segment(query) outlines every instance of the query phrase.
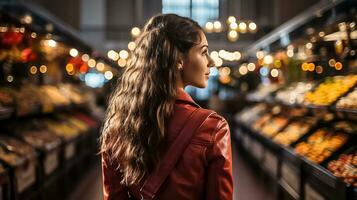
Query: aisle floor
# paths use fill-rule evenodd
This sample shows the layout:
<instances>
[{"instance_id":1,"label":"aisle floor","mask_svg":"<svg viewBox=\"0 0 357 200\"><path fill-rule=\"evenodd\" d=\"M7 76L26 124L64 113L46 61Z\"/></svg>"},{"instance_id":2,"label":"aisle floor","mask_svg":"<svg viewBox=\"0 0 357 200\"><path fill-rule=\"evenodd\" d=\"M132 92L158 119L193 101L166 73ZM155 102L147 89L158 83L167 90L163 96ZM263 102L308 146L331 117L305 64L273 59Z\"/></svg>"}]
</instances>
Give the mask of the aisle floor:
<instances>
[{"instance_id":1,"label":"aisle floor","mask_svg":"<svg viewBox=\"0 0 357 200\"><path fill-rule=\"evenodd\" d=\"M266 186L260 178L257 178L256 172L251 165L247 164L246 162L237 151L233 143L233 174L235 179L234 182L234 200L271 200L275 199L274 194L266 188ZM102 200L102 194L101 169L99 164L94 166L77 186L74 191L70 196L69 200Z\"/></svg>"}]
</instances>

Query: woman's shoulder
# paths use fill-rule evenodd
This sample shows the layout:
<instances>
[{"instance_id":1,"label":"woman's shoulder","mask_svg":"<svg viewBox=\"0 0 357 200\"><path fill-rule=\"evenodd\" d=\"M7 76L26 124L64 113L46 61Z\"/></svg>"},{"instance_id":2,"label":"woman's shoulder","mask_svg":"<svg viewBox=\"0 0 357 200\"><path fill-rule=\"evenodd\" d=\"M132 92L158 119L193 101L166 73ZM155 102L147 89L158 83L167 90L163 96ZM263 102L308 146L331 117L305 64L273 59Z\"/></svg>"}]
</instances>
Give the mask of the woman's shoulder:
<instances>
[{"instance_id":1,"label":"woman's shoulder","mask_svg":"<svg viewBox=\"0 0 357 200\"><path fill-rule=\"evenodd\" d=\"M228 129L227 133L229 134L229 127L227 122L225 118L215 112L211 110L200 108L202 111L210 113L209 117L204 121L194 136L193 140L197 140L201 141L206 144L209 145L213 144L216 136L218 132L223 129Z\"/></svg>"}]
</instances>

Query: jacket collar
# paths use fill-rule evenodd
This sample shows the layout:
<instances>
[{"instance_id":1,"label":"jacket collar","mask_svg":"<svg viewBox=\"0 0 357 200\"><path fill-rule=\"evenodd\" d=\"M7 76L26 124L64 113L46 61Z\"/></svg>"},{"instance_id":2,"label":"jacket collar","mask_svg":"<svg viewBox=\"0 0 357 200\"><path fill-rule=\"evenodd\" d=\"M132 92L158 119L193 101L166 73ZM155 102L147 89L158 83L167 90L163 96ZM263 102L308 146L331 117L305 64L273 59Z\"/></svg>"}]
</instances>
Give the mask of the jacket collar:
<instances>
[{"instance_id":1,"label":"jacket collar","mask_svg":"<svg viewBox=\"0 0 357 200\"><path fill-rule=\"evenodd\" d=\"M179 88L177 92L176 99L176 101L179 101L191 104L197 107L200 107L192 98L188 93L183 90L185 89Z\"/></svg>"}]
</instances>

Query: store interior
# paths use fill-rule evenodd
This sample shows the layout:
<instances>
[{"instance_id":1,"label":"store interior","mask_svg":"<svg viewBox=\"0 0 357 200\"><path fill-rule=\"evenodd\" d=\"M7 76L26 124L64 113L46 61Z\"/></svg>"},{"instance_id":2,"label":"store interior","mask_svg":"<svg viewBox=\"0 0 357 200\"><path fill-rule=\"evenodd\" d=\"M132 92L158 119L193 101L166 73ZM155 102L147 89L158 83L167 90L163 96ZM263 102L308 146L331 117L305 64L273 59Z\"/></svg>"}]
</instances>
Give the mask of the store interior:
<instances>
[{"instance_id":1,"label":"store interior","mask_svg":"<svg viewBox=\"0 0 357 200\"><path fill-rule=\"evenodd\" d=\"M215 67L210 68L210 76L207 89L200 89L189 86L185 89L201 107L212 109L227 119L231 130L233 161L234 200L280 199L285 200L357 200L357 0L270 0L184 0L180 1L164 0L71 0L56 1L34 0L0 0L0 200L59 200L68 199L91 200L103 198L100 159L98 141L109 97L117 81L127 66L132 52L136 47L135 40L140 34L143 26L150 17L159 13L175 13L192 18L198 22L205 32L209 45L210 55L215 62Z\"/></svg>"}]
</instances>

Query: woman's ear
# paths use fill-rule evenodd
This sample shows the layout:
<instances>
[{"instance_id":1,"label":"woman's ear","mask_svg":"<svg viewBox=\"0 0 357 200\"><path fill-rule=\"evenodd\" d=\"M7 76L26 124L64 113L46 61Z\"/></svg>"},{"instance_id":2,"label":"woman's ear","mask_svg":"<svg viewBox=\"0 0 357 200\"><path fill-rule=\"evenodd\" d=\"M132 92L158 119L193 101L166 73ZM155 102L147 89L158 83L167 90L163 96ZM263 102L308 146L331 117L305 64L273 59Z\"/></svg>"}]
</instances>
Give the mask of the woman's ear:
<instances>
[{"instance_id":1,"label":"woman's ear","mask_svg":"<svg viewBox=\"0 0 357 200\"><path fill-rule=\"evenodd\" d=\"M176 66L178 70L183 70L184 61L180 55L180 58L178 59L177 66Z\"/></svg>"}]
</instances>

